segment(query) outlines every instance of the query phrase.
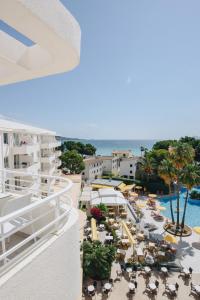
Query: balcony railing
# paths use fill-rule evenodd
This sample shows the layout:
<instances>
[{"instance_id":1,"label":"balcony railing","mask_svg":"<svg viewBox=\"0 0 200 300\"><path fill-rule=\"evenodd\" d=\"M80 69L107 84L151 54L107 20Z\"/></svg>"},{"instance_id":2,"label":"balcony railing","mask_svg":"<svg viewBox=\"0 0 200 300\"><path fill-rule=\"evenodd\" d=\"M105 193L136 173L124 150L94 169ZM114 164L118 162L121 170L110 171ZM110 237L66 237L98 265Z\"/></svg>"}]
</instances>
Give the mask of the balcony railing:
<instances>
[{"instance_id":1,"label":"balcony railing","mask_svg":"<svg viewBox=\"0 0 200 300\"><path fill-rule=\"evenodd\" d=\"M0 198L0 242L2 246L2 252L0 249L0 273L6 270L15 263L24 258L24 255L27 254L49 238L56 232L63 228L67 222L72 206L71 198L69 197L68 192L72 185L71 181L62 177L42 175L34 175L21 172L20 176L21 179L17 180L17 186L15 180L13 180L14 175L19 176L19 172L7 170L0 170L0 183L1 189ZM38 182L41 182L42 178L47 180L48 191L49 189L48 195L44 195L43 191L44 191ZM50 186L50 183L57 181L54 193L54 186ZM18 191L20 185L21 191L16 194L16 188ZM19 235L15 235L20 232L24 234ZM25 181L27 186L26 188L24 183Z\"/></svg>"}]
</instances>

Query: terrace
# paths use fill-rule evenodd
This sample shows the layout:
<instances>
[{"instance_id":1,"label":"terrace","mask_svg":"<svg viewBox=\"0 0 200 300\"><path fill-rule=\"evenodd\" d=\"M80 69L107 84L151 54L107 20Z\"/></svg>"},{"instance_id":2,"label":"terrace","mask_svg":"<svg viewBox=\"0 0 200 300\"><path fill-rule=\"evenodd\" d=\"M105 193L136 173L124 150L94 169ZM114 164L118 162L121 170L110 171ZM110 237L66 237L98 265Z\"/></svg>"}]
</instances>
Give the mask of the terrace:
<instances>
[{"instance_id":1,"label":"terrace","mask_svg":"<svg viewBox=\"0 0 200 300\"><path fill-rule=\"evenodd\" d=\"M122 206L117 208L107 205L108 211L104 214L106 221L97 221L94 226L88 220L84 230L84 242L96 243L96 239L100 241L102 245L113 245L116 249L115 258L112 264L110 276L104 279L85 277L83 283L83 299L131 299L135 296L140 299L170 298L179 297L186 300L190 296L200 297L199 287L200 279L199 274L195 273L196 268L192 265L183 262L185 253L180 258L180 242L175 240L168 243L169 237L164 233L163 226L165 219L156 209L162 210L162 207L156 199L145 197L138 197L136 193L131 193L132 195L127 201L127 210ZM89 193L88 192L84 201L88 202ZM120 215L123 211L127 213L127 216ZM131 207L134 209L135 215L133 215ZM187 246L183 241L182 247ZM91 197L93 192L89 192ZM94 223L93 217L91 222ZM89 202L93 203L93 199Z\"/></svg>"},{"instance_id":2,"label":"terrace","mask_svg":"<svg viewBox=\"0 0 200 300\"><path fill-rule=\"evenodd\" d=\"M64 178L49 176L38 175L29 176L25 173L5 170L1 170L0 175L1 175L0 212L0 223L1 231L0 240L1 244L0 255L0 271L1 273L10 268L13 264L23 259L29 253L51 238L52 234L60 230L67 223L71 210L72 210L71 199L68 194L68 191L72 184L68 179ZM35 184L38 179L56 179L56 187L52 186L49 193L45 196L39 186ZM17 183L13 178L15 175L19 176ZM6 178L6 184L2 183L4 182L3 178Z\"/></svg>"}]
</instances>

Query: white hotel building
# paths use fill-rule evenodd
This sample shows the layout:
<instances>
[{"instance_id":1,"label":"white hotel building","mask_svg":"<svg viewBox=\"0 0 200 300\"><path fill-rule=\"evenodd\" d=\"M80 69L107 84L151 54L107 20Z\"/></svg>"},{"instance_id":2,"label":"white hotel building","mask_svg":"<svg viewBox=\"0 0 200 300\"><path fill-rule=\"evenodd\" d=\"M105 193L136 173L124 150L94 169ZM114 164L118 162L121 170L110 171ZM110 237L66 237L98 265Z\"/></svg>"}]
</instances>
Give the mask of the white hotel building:
<instances>
[{"instance_id":1,"label":"white hotel building","mask_svg":"<svg viewBox=\"0 0 200 300\"><path fill-rule=\"evenodd\" d=\"M57 148L59 144L56 140L54 132L6 120L0 120L0 299L9 300L43 300L47 299L52 300L56 299L63 300L79 300L81 296L81 278L79 218L77 210L72 204L72 200L69 192L73 183L65 177L61 177L57 170L60 163ZM80 56L80 38L81 34L79 24L59 0L42 1L38 0L6 0L0 2L0 19L33 42L30 47L5 32L0 30L0 85L4 85L72 70L79 64Z\"/></svg>"},{"instance_id":2,"label":"white hotel building","mask_svg":"<svg viewBox=\"0 0 200 300\"><path fill-rule=\"evenodd\" d=\"M39 174L50 175L60 175L58 168L61 164L59 157L62 153L57 148L62 144L55 139L55 132L50 131L43 129L4 119L0 119L0 150L1 148L0 169L7 168L5 169L12 170L21 171L26 173L35 175ZM9 182L12 179L5 181L9 186L14 185L20 186L17 189L29 186L31 187L26 175L26 180L22 177L13 175L13 181ZM33 186L36 191L39 186L44 189L43 194L47 193L46 187L52 183L45 179L41 179L42 182L36 181ZM33 178L29 175L30 180ZM19 179L24 179L23 181Z\"/></svg>"}]
</instances>

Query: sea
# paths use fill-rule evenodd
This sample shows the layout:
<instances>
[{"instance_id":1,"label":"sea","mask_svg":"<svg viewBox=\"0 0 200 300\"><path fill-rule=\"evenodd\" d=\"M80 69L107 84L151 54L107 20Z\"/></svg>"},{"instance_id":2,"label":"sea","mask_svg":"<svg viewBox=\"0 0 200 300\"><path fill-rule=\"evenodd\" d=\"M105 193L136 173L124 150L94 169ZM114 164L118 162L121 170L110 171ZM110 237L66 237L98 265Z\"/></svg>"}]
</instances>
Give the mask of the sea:
<instances>
[{"instance_id":1,"label":"sea","mask_svg":"<svg viewBox=\"0 0 200 300\"><path fill-rule=\"evenodd\" d=\"M111 155L113 150L130 150L134 153L133 154L137 156L141 155L140 147L142 146L148 149L150 151L157 140L96 140L92 139L86 140L77 139L74 141L85 143L83 144L89 143L93 145L94 145L97 150L95 155ZM69 140L74 140L72 139L66 139Z\"/></svg>"}]
</instances>

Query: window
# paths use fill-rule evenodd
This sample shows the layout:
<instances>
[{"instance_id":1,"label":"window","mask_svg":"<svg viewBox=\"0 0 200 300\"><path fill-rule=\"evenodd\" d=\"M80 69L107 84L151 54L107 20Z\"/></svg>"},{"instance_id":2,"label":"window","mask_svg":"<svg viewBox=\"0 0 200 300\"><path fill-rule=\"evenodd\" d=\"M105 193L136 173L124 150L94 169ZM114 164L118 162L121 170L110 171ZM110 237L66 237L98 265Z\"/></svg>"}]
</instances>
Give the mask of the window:
<instances>
[{"instance_id":1,"label":"window","mask_svg":"<svg viewBox=\"0 0 200 300\"><path fill-rule=\"evenodd\" d=\"M134 179L134 176L131 176L128 178L133 179Z\"/></svg>"},{"instance_id":2,"label":"window","mask_svg":"<svg viewBox=\"0 0 200 300\"><path fill-rule=\"evenodd\" d=\"M85 172L82 172L82 175L85 175Z\"/></svg>"},{"instance_id":3,"label":"window","mask_svg":"<svg viewBox=\"0 0 200 300\"><path fill-rule=\"evenodd\" d=\"M130 174L132 174L132 170L130 170Z\"/></svg>"},{"instance_id":4,"label":"window","mask_svg":"<svg viewBox=\"0 0 200 300\"><path fill-rule=\"evenodd\" d=\"M130 168L134 165L130 164Z\"/></svg>"},{"instance_id":5,"label":"window","mask_svg":"<svg viewBox=\"0 0 200 300\"><path fill-rule=\"evenodd\" d=\"M8 157L4 157L4 166L5 168L9 168L9 164Z\"/></svg>"},{"instance_id":6,"label":"window","mask_svg":"<svg viewBox=\"0 0 200 300\"><path fill-rule=\"evenodd\" d=\"M8 144L8 133L3 133L4 144Z\"/></svg>"}]
</instances>

